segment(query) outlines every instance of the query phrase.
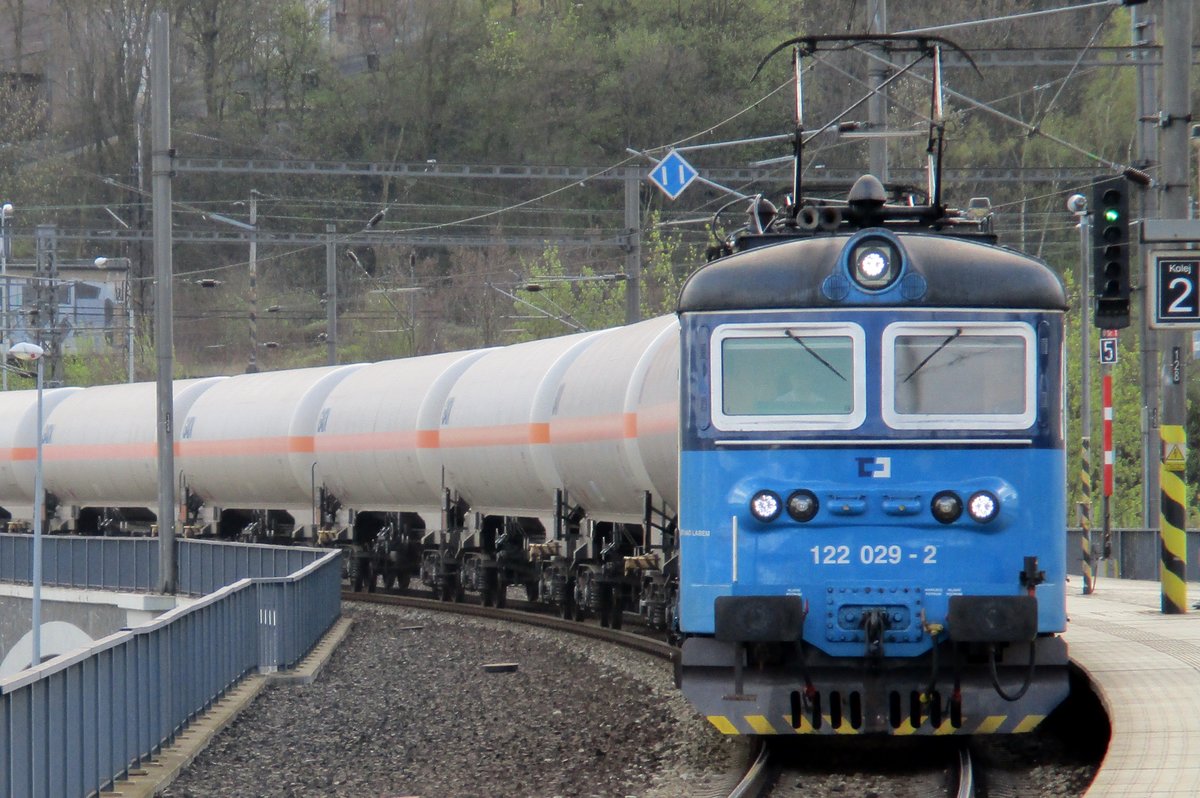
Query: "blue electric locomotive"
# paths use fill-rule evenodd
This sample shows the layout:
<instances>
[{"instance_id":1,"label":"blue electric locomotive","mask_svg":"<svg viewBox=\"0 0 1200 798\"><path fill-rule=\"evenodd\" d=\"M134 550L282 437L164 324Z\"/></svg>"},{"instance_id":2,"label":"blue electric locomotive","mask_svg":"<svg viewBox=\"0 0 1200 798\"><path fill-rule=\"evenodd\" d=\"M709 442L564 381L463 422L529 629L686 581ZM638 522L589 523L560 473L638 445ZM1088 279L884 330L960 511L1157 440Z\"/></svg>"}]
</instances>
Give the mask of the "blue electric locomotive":
<instances>
[{"instance_id":1,"label":"blue electric locomotive","mask_svg":"<svg viewBox=\"0 0 1200 798\"><path fill-rule=\"evenodd\" d=\"M681 293L680 628L685 637L678 676L687 698L721 731L732 734L968 734L1025 732L1035 727L1068 693L1065 623L1064 290L1045 263L999 246L987 231L923 222L919 208L886 205L883 185L869 175L856 183L845 208L805 209L789 227L746 235L689 280Z\"/></svg>"}]
</instances>

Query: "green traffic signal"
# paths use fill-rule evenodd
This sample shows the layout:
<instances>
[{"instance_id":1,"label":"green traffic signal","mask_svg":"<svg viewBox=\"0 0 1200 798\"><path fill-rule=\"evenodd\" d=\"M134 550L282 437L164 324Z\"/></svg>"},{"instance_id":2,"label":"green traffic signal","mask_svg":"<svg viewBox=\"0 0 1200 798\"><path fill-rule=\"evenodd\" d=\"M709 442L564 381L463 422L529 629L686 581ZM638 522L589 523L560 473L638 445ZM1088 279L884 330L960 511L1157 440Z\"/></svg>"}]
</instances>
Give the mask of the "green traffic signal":
<instances>
[{"instance_id":1,"label":"green traffic signal","mask_svg":"<svg viewBox=\"0 0 1200 798\"><path fill-rule=\"evenodd\" d=\"M1104 215L1105 221L1111 223L1117 222L1120 218L1120 213L1118 209L1113 208L1105 209Z\"/></svg>"}]
</instances>

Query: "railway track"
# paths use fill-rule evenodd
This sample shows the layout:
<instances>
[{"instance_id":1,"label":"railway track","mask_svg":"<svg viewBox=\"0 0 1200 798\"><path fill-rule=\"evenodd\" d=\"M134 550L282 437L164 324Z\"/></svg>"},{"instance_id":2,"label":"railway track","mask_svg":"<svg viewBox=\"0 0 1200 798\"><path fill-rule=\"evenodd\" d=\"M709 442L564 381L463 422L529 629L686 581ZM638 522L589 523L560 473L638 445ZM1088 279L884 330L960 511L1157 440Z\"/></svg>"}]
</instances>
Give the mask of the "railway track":
<instances>
[{"instance_id":1,"label":"railway track","mask_svg":"<svg viewBox=\"0 0 1200 798\"><path fill-rule=\"evenodd\" d=\"M679 650L663 641L642 635L602 627L597 624L563 619L547 614L529 611L521 607L524 603L513 602L513 609L500 609L462 602L447 602L408 595L343 591L342 596L343 600L392 605L439 612L444 612L516 623L554 630L603 641L642 652L661 659L674 662Z\"/></svg>"},{"instance_id":2,"label":"railway track","mask_svg":"<svg viewBox=\"0 0 1200 798\"><path fill-rule=\"evenodd\" d=\"M1028 762L1035 758L1029 752L1005 755L998 765L995 747L1005 741L989 741L974 757L967 746L951 746L926 754L910 748L883 754L889 745L871 747L870 752L848 746L835 747L836 741L794 738L764 739L761 745L747 746L745 758L736 771L710 789L700 790L705 798L799 798L840 798L861 793L897 796L954 796L958 798L999 798L1034 793L1043 787L1047 777L1014 769L1012 759ZM533 626L587 638L642 652L663 661L674 662L679 650L661 640L635 631L622 631L600 626L597 622L565 620L538 604L513 600L505 610L462 602L445 602L425 597L379 593L359 593L346 590L342 595L345 600L448 613ZM635 624L636 615L628 615L626 629Z\"/></svg>"},{"instance_id":3,"label":"railway track","mask_svg":"<svg viewBox=\"0 0 1200 798\"><path fill-rule=\"evenodd\" d=\"M548 613L532 611L537 606L523 602L509 608L501 609L463 602L446 602L430 598L382 593L362 593L346 590L341 594L344 600L387 605L437 612L442 612L538 627L587 638L638 651L668 662L674 662L679 650L663 641L640 634L603 627L597 623L566 620ZM794 752L789 753L792 741L760 739L748 750L743 772L736 778L736 785L712 798L762 798L773 795L786 796L792 794L786 786L781 786L789 770L785 762ZM957 798L976 798L976 775L969 748L965 744L955 750L955 762L942 771L947 774L943 794ZM806 791L812 790L812 772L803 777L808 783ZM907 777L896 776L901 782ZM919 793L925 788L917 787Z\"/></svg>"},{"instance_id":4,"label":"railway track","mask_svg":"<svg viewBox=\"0 0 1200 798\"><path fill-rule=\"evenodd\" d=\"M895 798L975 798L980 795L999 795L979 792L980 777L966 742L932 751L918 750L908 747L893 748L865 747L860 743L848 745L813 739L802 741L785 738L766 738L741 784L728 795L739 798L838 798L849 795L886 795Z\"/></svg>"}]
</instances>

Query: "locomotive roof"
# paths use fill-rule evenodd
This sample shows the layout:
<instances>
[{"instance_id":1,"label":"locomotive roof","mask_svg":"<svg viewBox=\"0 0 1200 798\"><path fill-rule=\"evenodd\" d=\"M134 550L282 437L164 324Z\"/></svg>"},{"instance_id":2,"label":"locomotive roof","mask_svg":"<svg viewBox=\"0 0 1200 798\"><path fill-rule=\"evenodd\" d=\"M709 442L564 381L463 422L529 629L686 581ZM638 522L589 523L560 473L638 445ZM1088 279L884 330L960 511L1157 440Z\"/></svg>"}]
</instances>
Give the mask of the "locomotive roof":
<instances>
[{"instance_id":1,"label":"locomotive roof","mask_svg":"<svg viewBox=\"0 0 1200 798\"><path fill-rule=\"evenodd\" d=\"M925 295L915 302L898 300L898 304L949 307L1047 309L1066 309L1067 301L1062 284L1052 270L1041 261L1009 249L940 234L910 233L896 236L905 251L908 271L923 275L928 286ZM823 294L822 283L835 270L850 235L831 235L788 239L776 244L757 247L716 260L691 275L680 293L678 312L845 306Z\"/></svg>"}]
</instances>

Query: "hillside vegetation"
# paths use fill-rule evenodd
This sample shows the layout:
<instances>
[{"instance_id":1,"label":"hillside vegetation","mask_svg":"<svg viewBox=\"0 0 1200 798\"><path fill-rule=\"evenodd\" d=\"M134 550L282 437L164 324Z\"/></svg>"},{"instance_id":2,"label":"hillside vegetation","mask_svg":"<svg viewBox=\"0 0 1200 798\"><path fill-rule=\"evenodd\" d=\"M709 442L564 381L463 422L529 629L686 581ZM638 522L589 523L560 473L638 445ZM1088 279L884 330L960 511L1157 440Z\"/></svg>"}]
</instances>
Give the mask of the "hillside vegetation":
<instances>
[{"instance_id":1,"label":"hillside vegetation","mask_svg":"<svg viewBox=\"0 0 1200 798\"><path fill-rule=\"evenodd\" d=\"M497 344L619 323L625 318L624 282L589 279L623 272L624 196L621 183L600 180L450 179L431 174L446 165L644 167L674 144L696 145L791 133L795 103L787 53L777 56L752 80L759 62L776 44L796 35L863 33L873 4L752 0L416 0L373 3L378 16L364 28L351 19L340 41L328 31L338 11L298 0L177 0L172 16L174 145L179 156L430 166L426 177L180 172L174 181L176 229L232 234L212 213L246 222L253 191L262 239L258 247L258 339L263 369L325 363L325 246L272 243L268 233L358 233L378 214L379 245L337 246L339 359L348 362ZM962 205L971 197L990 197L1002 241L1046 259L1075 287L1079 238L1064 198L1117 165L1135 162L1135 70L1093 63L1128 64L1127 55L1107 49L1130 42L1130 10L1109 6L943 30L981 64L978 72L955 60L946 68L947 201ZM18 206L14 258L32 260L35 224L102 230L148 229L150 219L145 61L152 0L78 0L59 8L79 64L72 122L45 126L37 98L11 86L1 89L0 138L19 145L0 148L0 194ZM181 376L243 371L249 348L248 246L244 242L176 244L176 345ZM716 188L694 185L674 204L643 183L639 211L643 259L642 316L670 312L681 280L702 261L709 215L732 198ZM833 169L866 170L867 144L820 130L834 121L867 120L865 83L871 61L860 49L848 49L805 60L805 177L816 182ZM1131 523L1138 507L1137 334L1125 331L1118 373L1118 523ZM895 31L1026 14L1046 4L1013 0L892 1L886 28ZM149 245L73 239L58 244L63 260L127 255L137 275L135 298L148 319L152 265ZM930 99L927 64L889 85L889 128L927 132ZM690 151L688 157L700 170L749 164L790 154L786 140ZM75 382L121 380L123 353L97 352L71 365ZM888 162L897 171L925 168L925 138L892 138ZM768 183L727 187L784 201L791 165L782 162ZM139 334L139 374L149 378L153 364L149 329ZM985 181L978 169L1005 169L1035 180ZM421 245L387 242L388 233L425 236ZM519 290L532 280L546 288L537 295ZM912 53L894 52L894 63L908 63Z\"/></svg>"}]
</instances>

